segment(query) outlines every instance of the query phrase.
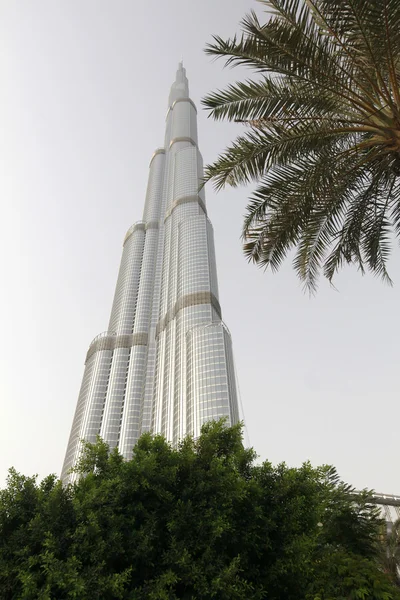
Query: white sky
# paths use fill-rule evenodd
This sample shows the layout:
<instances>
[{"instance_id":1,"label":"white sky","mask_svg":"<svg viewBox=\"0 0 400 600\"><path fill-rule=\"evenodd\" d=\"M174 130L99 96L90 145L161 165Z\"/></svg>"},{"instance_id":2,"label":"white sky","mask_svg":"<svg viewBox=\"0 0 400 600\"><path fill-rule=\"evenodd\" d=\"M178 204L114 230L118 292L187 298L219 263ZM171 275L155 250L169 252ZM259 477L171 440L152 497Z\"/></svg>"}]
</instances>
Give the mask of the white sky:
<instances>
[{"instance_id":1,"label":"white sky","mask_svg":"<svg viewBox=\"0 0 400 600\"><path fill-rule=\"evenodd\" d=\"M241 16L256 5L249 0L147 0L0 0L0 69L3 84L0 94L0 188L2 212L0 244L2 337L0 363L1 416L0 425L0 485L4 484L7 468L12 465L25 474L60 472L80 385L85 355L92 338L107 328L125 231L142 216L149 161L154 149L162 144L168 93L180 56L184 56L192 97L198 106L200 147L206 164L239 132L239 126L213 123L200 108L201 96L241 76L236 70L222 70L222 62L212 63L201 50L214 32L226 37L236 32ZM206 205L214 226L221 301L224 318L232 334L241 393L250 441L262 458L297 466L309 459L313 464L334 463L343 478L358 487L369 487L385 493L400 493L396 436L398 429L398 345L400 318L399 251L395 251L390 271L397 284L392 290L370 275L363 278L350 267L336 280L339 293L323 282L315 299L304 295L289 261L278 275L266 274L243 259L240 240L241 220L250 189L226 190L216 196L209 185Z\"/></svg>"}]
</instances>

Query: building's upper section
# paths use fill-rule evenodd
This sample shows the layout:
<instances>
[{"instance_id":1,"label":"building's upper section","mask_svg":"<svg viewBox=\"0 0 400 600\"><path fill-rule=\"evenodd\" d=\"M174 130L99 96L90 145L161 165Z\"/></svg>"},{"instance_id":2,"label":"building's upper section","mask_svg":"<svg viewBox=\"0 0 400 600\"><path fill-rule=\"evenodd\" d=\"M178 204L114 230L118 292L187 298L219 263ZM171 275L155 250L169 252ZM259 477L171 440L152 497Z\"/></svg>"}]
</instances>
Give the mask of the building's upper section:
<instances>
[{"instance_id":1,"label":"building's upper section","mask_svg":"<svg viewBox=\"0 0 400 600\"><path fill-rule=\"evenodd\" d=\"M169 97L169 104L166 121L166 127L164 143L164 150L169 151L174 143L179 145L173 149L175 152L188 145L197 146L197 111L195 105L189 96L189 87L186 72L182 63L179 63L175 81L172 85Z\"/></svg>"},{"instance_id":2,"label":"building's upper section","mask_svg":"<svg viewBox=\"0 0 400 600\"><path fill-rule=\"evenodd\" d=\"M183 62L180 62L176 74L176 81L172 84L169 97L169 106L171 106L176 99L183 98L189 98L189 89L188 80L186 76L186 71L183 66Z\"/></svg>"},{"instance_id":3,"label":"building's upper section","mask_svg":"<svg viewBox=\"0 0 400 600\"><path fill-rule=\"evenodd\" d=\"M201 200L203 207L205 203L204 190L199 190L203 177L203 166L202 159L198 146L197 123L197 111L194 103L189 96L189 87L186 72L181 61L178 66L175 79L172 84L169 99L169 105L166 117L166 127L163 147L156 149L150 162L150 171L143 219L144 223L164 221L171 213L175 205L183 200L197 202Z\"/></svg>"}]
</instances>

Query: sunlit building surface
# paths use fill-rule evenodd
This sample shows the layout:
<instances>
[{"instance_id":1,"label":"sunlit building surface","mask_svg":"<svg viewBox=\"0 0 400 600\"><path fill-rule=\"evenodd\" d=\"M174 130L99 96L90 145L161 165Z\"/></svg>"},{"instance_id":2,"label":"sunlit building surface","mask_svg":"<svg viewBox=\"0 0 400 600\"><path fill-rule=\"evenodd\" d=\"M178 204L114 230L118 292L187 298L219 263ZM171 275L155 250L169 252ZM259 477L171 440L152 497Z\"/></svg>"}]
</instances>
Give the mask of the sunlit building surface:
<instances>
[{"instance_id":1,"label":"sunlit building surface","mask_svg":"<svg viewBox=\"0 0 400 600\"><path fill-rule=\"evenodd\" d=\"M108 329L93 340L87 353L84 373L62 472L63 480L74 478L67 473L80 456L82 439L94 442L98 434L112 447L116 447L128 459L141 432L150 431L162 434L174 445L187 434L199 435L202 424L209 420L225 417L229 425L239 421L238 404L230 333L222 321L219 299L212 225L207 216L204 192L200 185L203 174L202 158L198 148L196 107L190 98L185 70L180 63L169 97L164 146L156 150L151 160L147 192L142 220L130 227L124 240L122 257Z\"/></svg>"}]
</instances>

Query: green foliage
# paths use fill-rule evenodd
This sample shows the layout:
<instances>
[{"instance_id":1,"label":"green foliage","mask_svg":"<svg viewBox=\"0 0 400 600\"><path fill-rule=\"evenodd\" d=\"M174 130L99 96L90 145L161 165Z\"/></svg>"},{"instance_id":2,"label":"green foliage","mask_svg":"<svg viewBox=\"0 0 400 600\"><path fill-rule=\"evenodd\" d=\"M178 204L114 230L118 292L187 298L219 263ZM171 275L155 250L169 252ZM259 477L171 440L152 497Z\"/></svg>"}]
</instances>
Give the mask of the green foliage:
<instances>
[{"instance_id":1,"label":"green foliage","mask_svg":"<svg viewBox=\"0 0 400 600\"><path fill-rule=\"evenodd\" d=\"M269 463L257 464L254 450L243 448L240 425L228 429L222 422L206 424L199 439L186 438L175 450L160 436L143 435L134 449L132 460L126 461L114 450L110 452L102 440L93 445L87 444L77 470L82 476L76 484L63 487L52 475L40 483L11 471L5 489L0 492L0 600L66 599L93 600L173 600L177 599L218 600L338 600L356 598L367 600L400 600L400 594L378 561L380 549L378 542L382 524L374 508L368 504L367 495L355 496L354 490L340 481L332 467L313 468L309 463L296 470L283 464L274 467Z\"/></svg>"},{"instance_id":2,"label":"green foliage","mask_svg":"<svg viewBox=\"0 0 400 600\"><path fill-rule=\"evenodd\" d=\"M355 263L363 273L367 267L390 283L386 267L393 235L400 236L400 1L394 0L259 0L269 15L263 24L253 11L242 20L242 35L226 40L214 35L214 43L207 45L206 52L216 58L223 57L228 66L243 65L255 72L257 78L231 85L225 90L209 94L202 102L212 117L243 123L248 129L206 169L206 180L213 180L218 190L227 184L234 186L253 181L259 183L248 204L243 230L245 255L260 265L276 270L291 250L296 249L293 266L309 290L314 291L321 268L329 281L344 263Z\"/></svg>"},{"instance_id":3,"label":"green foliage","mask_svg":"<svg viewBox=\"0 0 400 600\"><path fill-rule=\"evenodd\" d=\"M340 550L326 552L316 566L316 576L311 585L306 600L329 600L333 599L348 600L372 600L378 598L384 600L391 600L398 597L396 589L388 584L387 577L384 573L376 570L376 566L369 560Z\"/></svg>"}]
</instances>

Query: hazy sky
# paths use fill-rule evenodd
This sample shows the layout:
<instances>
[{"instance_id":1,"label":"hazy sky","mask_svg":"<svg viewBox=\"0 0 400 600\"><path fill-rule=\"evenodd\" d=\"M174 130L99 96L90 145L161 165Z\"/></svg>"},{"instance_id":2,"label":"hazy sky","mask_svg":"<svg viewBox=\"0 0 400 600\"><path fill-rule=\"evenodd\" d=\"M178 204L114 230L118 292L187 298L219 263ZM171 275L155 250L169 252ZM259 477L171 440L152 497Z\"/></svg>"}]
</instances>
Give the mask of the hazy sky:
<instances>
[{"instance_id":1,"label":"hazy sky","mask_svg":"<svg viewBox=\"0 0 400 600\"><path fill-rule=\"evenodd\" d=\"M0 486L11 464L25 474L60 472L83 372L85 355L92 338L107 328L125 231L142 216L149 161L155 147L162 146L168 93L179 59L183 54L192 97L199 109L199 140L205 163L210 162L241 127L211 122L199 105L202 95L239 77L237 70L223 70L220 62L212 63L202 51L211 34L233 35L243 14L256 5L249 0L146 0L0 0L0 68L2 84L0 95L0 189L2 208L0 246L2 285L0 313L2 317L1 369ZM336 279L337 292L322 281L318 295L311 299L304 294L289 261L278 275L263 272L243 259L240 240L241 220L250 189L226 190L216 196L209 185L207 197L208 213L214 225L222 314L232 334L242 401L251 443L262 458L295 466L309 459L313 464L334 463L342 477L356 486L375 488L378 492L400 493L397 441L398 432L400 289L400 250L395 251L390 270L396 284L392 290L370 275L363 278L350 267Z\"/></svg>"}]
</instances>

